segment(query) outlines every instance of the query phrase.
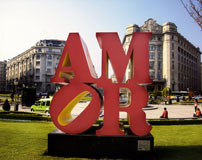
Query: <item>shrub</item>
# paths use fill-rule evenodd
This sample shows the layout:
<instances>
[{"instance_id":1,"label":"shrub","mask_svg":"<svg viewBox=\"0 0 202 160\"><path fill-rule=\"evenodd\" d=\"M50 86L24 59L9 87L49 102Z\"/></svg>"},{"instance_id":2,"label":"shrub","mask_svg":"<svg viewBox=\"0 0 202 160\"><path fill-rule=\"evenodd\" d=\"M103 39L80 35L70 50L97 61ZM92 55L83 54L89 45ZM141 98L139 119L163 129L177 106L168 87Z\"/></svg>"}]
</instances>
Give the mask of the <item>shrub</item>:
<instances>
[{"instance_id":1,"label":"shrub","mask_svg":"<svg viewBox=\"0 0 202 160\"><path fill-rule=\"evenodd\" d=\"M3 110L8 111L10 111L10 105L8 101L9 100L6 100L3 106Z\"/></svg>"}]
</instances>

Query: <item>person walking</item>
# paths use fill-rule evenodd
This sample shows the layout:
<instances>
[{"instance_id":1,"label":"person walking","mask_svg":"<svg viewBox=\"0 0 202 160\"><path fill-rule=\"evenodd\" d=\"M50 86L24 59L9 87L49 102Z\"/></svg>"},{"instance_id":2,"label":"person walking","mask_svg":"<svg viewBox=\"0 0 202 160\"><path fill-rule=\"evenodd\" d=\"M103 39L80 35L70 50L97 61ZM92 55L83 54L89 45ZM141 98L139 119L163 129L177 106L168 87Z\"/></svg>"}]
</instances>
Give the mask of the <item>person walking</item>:
<instances>
[{"instance_id":1,"label":"person walking","mask_svg":"<svg viewBox=\"0 0 202 160\"><path fill-rule=\"evenodd\" d=\"M197 98L196 100L195 98L194 103L195 113L197 111L198 103Z\"/></svg>"}]
</instances>

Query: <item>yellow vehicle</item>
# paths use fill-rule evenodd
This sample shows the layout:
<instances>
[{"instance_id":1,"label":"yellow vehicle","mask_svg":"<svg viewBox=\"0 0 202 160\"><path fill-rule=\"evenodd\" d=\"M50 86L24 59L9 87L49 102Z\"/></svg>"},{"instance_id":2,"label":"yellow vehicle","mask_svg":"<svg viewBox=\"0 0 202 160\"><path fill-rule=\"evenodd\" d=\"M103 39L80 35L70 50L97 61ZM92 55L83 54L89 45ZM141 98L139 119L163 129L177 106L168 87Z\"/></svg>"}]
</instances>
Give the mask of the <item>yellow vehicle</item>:
<instances>
[{"instance_id":1,"label":"yellow vehicle","mask_svg":"<svg viewBox=\"0 0 202 160\"><path fill-rule=\"evenodd\" d=\"M31 111L34 112L36 111L39 112L49 113L50 104L52 99L52 97L50 98L46 98L40 99L40 100L35 102L35 104L31 106Z\"/></svg>"}]
</instances>

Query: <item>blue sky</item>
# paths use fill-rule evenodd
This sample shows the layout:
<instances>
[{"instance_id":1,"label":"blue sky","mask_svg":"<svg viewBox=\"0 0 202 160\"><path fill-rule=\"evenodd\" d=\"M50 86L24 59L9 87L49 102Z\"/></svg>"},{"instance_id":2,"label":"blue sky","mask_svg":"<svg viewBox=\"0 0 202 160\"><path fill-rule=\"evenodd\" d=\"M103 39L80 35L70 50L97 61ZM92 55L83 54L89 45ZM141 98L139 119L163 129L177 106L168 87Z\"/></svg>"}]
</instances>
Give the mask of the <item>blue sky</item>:
<instances>
[{"instance_id":1,"label":"blue sky","mask_svg":"<svg viewBox=\"0 0 202 160\"><path fill-rule=\"evenodd\" d=\"M182 34L187 39L196 46L198 46L202 49L202 32L200 28L192 19L188 14L179 0L0 0L0 60L7 60L23 52L28 49L41 39L57 39L66 40L70 32L79 32L82 38L83 38L87 45L97 72L100 72L101 51L99 47L95 36L96 32L118 32L121 40L122 41L127 26L134 23L140 26L149 18L153 18L157 23L161 25L166 22L170 21L176 24L178 28L178 32Z\"/></svg>"}]
</instances>

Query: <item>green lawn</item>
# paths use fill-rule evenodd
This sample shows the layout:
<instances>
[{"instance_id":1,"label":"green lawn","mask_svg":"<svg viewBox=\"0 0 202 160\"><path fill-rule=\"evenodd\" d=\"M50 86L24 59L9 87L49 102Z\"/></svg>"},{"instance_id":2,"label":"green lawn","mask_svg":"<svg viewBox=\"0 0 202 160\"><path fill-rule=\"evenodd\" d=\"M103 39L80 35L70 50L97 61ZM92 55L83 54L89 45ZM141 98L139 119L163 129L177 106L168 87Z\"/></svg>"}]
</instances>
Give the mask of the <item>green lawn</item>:
<instances>
[{"instance_id":1,"label":"green lawn","mask_svg":"<svg viewBox=\"0 0 202 160\"><path fill-rule=\"evenodd\" d=\"M49 156L45 154L47 149L47 134L55 129L55 126L50 122L39 121L31 122L20 122L4 121L0 121L0 159L3 160L38 160L52 160L59 159L57 160L73 159L71 158L55 157ZM161 160L161 159L176 160L180 159L187 160L202 160L202 125L170 125L168 126L153 126L152 133L154 137L155 141L155 149L156 157Z\"/></svg>"},{"instance_id":2,"label":"green lawn","mask_svg":"<svg viewBox=\"0 0 202 160\"><path fill-rule=\"evenodd\" d=\"M202 125L170 125L168 126L153 126L152 133L154 137L155 143L155 151L158 156L160 160L201 160L202 158Z\"/></svg>"}]
</instances>

